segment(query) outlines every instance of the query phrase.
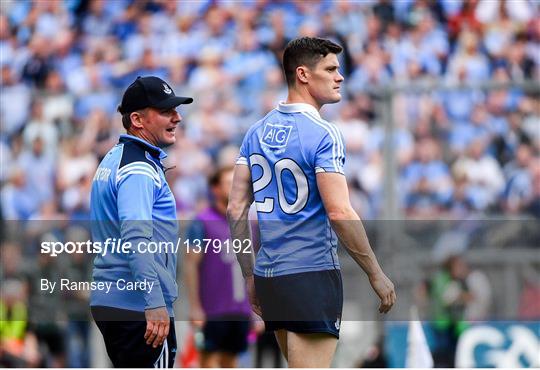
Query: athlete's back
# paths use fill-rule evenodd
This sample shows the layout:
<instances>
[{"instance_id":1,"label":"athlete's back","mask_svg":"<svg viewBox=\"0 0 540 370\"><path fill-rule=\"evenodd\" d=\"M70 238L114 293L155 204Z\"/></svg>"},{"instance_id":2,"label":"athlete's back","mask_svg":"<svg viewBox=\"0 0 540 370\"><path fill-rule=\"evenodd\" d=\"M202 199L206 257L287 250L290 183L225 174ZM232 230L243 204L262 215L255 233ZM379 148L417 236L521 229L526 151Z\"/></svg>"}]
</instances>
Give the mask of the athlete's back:
<instances>
[{"instance_id":1,"label":"athlete's back","mask_svg":"<svg viewBox=\"0 0 540 370\"><path fill-rule=\"evenodd\" d=\"M249 130L243 143L235 170L227 211L232 238L242 240L249 237L248 211L254 200L257 207L262 243L254 267L252 256L241 252L236 253L240 264L253 310L264 319L266 330L275 331L282 352L287 359L289 367L330 367L339 336L343 300L341 276L336 256L336 232L345 247L356 262L368 274L370 283L381 300L380 312L387 312L395 301L394 286L382 271L371 248L360 219L349 202L347 182L343 175L344 149L342 137L335 127L319 117L318 110L326 104L338 103L341 99L340 86L344 79L339 72L338 54L344 49L331 41L312 37L303 37L289 42L283 53L283 69L288 88L287 104L282 104Z\"/></svg>"},{"instance_id":2,"label":"athlete's back","mask_svg":"<svg viewBox=\"0 0 540 370\"><path fill-rule=\"evenodd\" d=\"M247 164L250 168L261 236L261 248L257 256L255 271L256 275L269 277L309 271L316 271L339 268L336 251L337 239L332 230L317 188L316 172L332 172L343 173L345 153L342 137L337 128L332 124L323 120L312 105L296 103L298 104L281 104L253 126L247 133L241 148L237 164Z\"/></svg>"}]
</instances>

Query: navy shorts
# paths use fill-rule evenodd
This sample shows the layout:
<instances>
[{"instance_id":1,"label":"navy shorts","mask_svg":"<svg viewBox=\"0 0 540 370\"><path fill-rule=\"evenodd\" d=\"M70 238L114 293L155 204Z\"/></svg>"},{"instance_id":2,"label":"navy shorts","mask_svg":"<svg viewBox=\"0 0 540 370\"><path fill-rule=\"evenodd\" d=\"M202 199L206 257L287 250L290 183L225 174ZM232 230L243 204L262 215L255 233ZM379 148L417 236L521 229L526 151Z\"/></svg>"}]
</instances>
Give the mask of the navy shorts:
<instances>
[{"instance_id":1,"label":"navy shorts","mask_svg":"<svg viewBox=\"0 0 540 370\"><path fill-rule=\"evenodd\" d=\"M231 316L232 317L224 316L217 318L210 319L205 324L203 330L204 337L203 350L207 352L225 352L233 354L241 353L246 351L248 347L248 337L250 325L250 318L241 316L237 317Z\"/></svg>"},{"instance_id":2,"label":"navy shorts","mask_svg":"<svg viewBox=\"0 0 540 370\"><path fill-rule=\"evenodd\" d=\"M174 324L174 319L170 318L170 323L169 334L163 345L156 348L145 343L144 336L146 329L146 320L143 312L134 311L102 306L91 306L92 314L97 325L104 338L106 349L114 367L145 368L171 368L173 367L177 349L177 344Z\"/></svg>"},{"instance_id":3,"label":"navy shorts","mask_svg":"<svg viewBox=\"0 0 540 370\"><path fill-rule=\"evenodd\" d=\"M338 338L342 315L343 297L343 292L341 275L339 269L299 273L273 277L265 277L255 276L255 282L256 294L260 302L263 318L267 331L274 331L280 329L301 333L328 333Z\"/></svg>"}]
</instances>

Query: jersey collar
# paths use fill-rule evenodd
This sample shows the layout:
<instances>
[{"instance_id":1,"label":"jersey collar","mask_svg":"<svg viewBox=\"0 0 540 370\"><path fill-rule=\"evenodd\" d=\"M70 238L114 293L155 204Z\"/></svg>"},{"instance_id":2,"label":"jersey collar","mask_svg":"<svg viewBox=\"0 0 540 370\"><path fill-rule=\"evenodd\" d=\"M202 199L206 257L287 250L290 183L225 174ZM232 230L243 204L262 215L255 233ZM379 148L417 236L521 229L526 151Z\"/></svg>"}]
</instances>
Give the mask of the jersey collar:
<instances>
[{"instance_id":1,"label":"jersey collar","mask_svg":"<svg viewBox=\"0 0 540 370\"><path fill-rule=\"evenodd\" d=\"M161 160L167 157L167 155L161 148L157 147L138 137L132 135L126 134L121 134L119 141L121 143L126 142L130 142L128 141L134 142L150 153L153 157Z\"/></svg>"},{"instance_id":2,"label":"jersey collar","mask_svg":"<svg viewBox=\"0 0 540 370\"><path fill-rule=\"evenodd\" d=\"M309 112L313 114L317 117L320 118L320 114L318 110L313 106L309 104L305 103L297 103L287 104L284 102L280 102L277 107L277 110L283 113L292 113Z\"/></svg>"}]
</instances>

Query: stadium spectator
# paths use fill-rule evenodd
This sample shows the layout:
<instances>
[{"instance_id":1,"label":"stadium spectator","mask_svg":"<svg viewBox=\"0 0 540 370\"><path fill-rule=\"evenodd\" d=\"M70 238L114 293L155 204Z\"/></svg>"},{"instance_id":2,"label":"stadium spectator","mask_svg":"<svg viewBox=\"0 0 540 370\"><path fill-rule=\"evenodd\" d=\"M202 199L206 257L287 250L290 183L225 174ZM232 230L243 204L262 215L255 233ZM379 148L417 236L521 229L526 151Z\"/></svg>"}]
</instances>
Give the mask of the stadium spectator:
<instances>
[{"instance_id":1,"label":"stadium spectator","mask_svg":"<svg viewBox=\"0 0 540 370\"><path fill-rule=\"evenodd\" d=\"M526 204L532 197L532 171L530 171L533 158L530 146L523 144L518 147L515 160L508 163L506 165L503 169L506 179L506 183L503 198L503 208L505 212L510 214L523 213Z\"/></svg>"},{"instance_id":2,"label":"stadium spectator","mask_svg":"<svg viewBox=\"0 0 540 370\"><path fill-rule=\"evenodd\" d=\"M436 338L436 347L433 352L435 367L453 367L458 338L468 326L468 322L487 319L490 312L491 296L491 287L489 281L483 272L471 269L468 264L462 256L452 253L446 257L441 269L435 274L429 284L429 292L433 317L433 331Z\"/></svg>"},{"instance_id":3,"label":"stadium spectator","mask_svg":"<svg viewBox=\"0 0 540 370\"><path fill-rule=\"evenodd\" d=\"M6 63L1 66L1 75L2 93L0 96L0 118L2 122L0 130L2 134L3 138L9 138L24 126L30 111L31 101L31 95L32 91L30 87L18 79L11 64ZM12 103L17 101L17 105Z\"/></svg>"},{"instance_id":4,"label":"stadium spectator","mask_svg":"<svg viewBox=\"0 0 540 370\"><path fill-rule=\"evenodd\" d=\"M475 197L477 192L481 192L481 189L471 184L467 176L463 172L457 171L453 171L453 192L451 197L446 204L446 209L450 216L457 218L463 218L472 213L476 210Z\"/></svg>"},{"instance_id":5,"label":"stadium spectator","mask_svg":"<svg viewBox=\"0 0 540 370\"><path fill-rule=\"evenodd\" d=\"M41 99L43 103L43 116L45 120L53 123L57 126L63 127L64 131L66 126L70 125L70 120L73 114L73 109L74 99L72 95L67 92L62 75L56 70L52 70L47 76L45 83L45 87L43 95ZM58 143L54 143L55 147Z\"/></svg>"},{"instance_id":6,"label":"stadium spectator","mask_svg":"<svg viewBox=\"0 0 540 370\"><path fill-rule=\"evenodd\" d=\"M467 154L463 157L458 159L454 164L455 170L464 173L471 184L480 187L482 191L478 191L474 200L475 209L485 210L494 203L502 192L504 187L504 179L502 170L499 164L493 157L486 153L486 142L480 138L472 141L467 150Z\"/></svg>"},{"instance_id":7,"label":"stadium spectator","mask_svg":"<svg viewBox=\"0 0 540 370\"><path fill-rule=\"evenodd\" d=\"M491 126L490 116L483 104L479 104L474 107L468 120L463 122L454 122L450 129L449 143L448 143L452 151L452 155L456 157L462 155L474 140L483 140L487 142L491 139Z\"/></svg>"},{"instance_id":8,"label":"stadium spectator","mask_svg":"<svg viewBox=\"0 0 540 370\"><path fill-rule=\"evenodd\" d=\"M37 136L31 143L31 147L23 151L17 158L15 166L25 172L29 191L38 203L39 208L47 201L54 197L54 177L56 169L56 164L53 156L45 152L46 145L41 136Z\"/></svg>"},{"instance_id":9,"label":"stadium spectator","mask_svg":"<svg viewBox=\"0 0 540 370\"><path fill-rule=\"evenodd\" d=\"M25 127L23 131L23 137L25 149L31 149L36 139L42 140L42 149L47 157L55 158L57 149L58 149L59 135L58 130L54 123L44 115L44 105L42 100L38 98L33 101L31 109L31 116L30 120Z\"/></svg>"},{"instance_id":10,"label":"stadium spectator","mask_svg":"<svg viewBox=\"0 0 540 370\"><path fill-rule=\"evenodd\" d=\"M448 20L448 24L449 36L450 42L453 44L461 32L465 30L470 30L476 33L480 33L482 29L482 25L476 17L476 13L475 10L479 0L461 0L461 6L459 10L456 14L451 15ZM457 1L453 3L458 3Z\"/></svg>"},{"instance_id":11,"label":"stadium spectator","mask_svg":"<svg viewBox=\"0 0 540 370\"><path fill-rule=\"evenodd\" d=\"M0 330L0 365L7 367L38 367L43 365L42 358L37 340L35 334L29 329L28 314L29 313L27 291L24 286L24 283L18 280L10 278L2 281L2 296L0 300L0 319L2 323Z\"/></svg>"},{"instance_id":12,"label":"stadium spectator","mask_svg":"<svg viewBox=\"0 0 540 370\"><path fill-rule=\"evenodd\" d=\"M488 278L481 270L471 268L462 255L454 255L449 257L445 263L445 266L448 270L451 280L443 287L442 296L443 305L449 314L450 321L453 322L454 335L460 335L461 331L470 323L485 320L489 318L491 311L492 288ZM452 346L447 354L453 357Z\"/></svg>"},{"instance_id":13,"label":"stadium spectator","mask_svg":"<svg viewBox=\"0 0 540 370\"><path fill-rule=\"evenodd\" d=\"M88 5L87 9L87 13L82 22L82 30L86 36L87 40L91 42L89 39L97 39L105 37L111 34L113 27L113 18L107 11L105 6L106 2L101 0L91 0Z\"/></svg>"},{"instance_id":14,"label":"stadium spectator","mask_svg":"<svg viewBox=\"0 0 540 370\"><path fill-rule=\"evenodd\" d=\"M524 29L527 22L531 19L532 13L529 1L525 0L503 0L495 2L488 0L480 0L475 10L476 17L483 25L483 34L486 49L490 56L494 58L498 58L509 47L513 40L513 35Z\"/></svg>"},{"instance_id":15,"label":"stadium spectator","mask_svg":"<svg viewBox=\"0 0 540 370\"><path fill-rule=\"evenodd\" d=\"M454 81L460 81L465 80L469 82L475 82L486 81L489 76L489 62L487 57L481 53L480 48L478 35L468 30L460 34L456 51L449 59L447 73L449 80Z\"/></svg>"},{"instance_id":16,"label":"stadium spectator","mask_svg":"<svg viewBox=\"0 0 540 370\"><path fill-rule=\"evenodd\" d=\"M35 33L31 40L29 45L30 55L23 67L22 74L23 80L38 88L43 88L47 74L52 69L52 59L51 50L48 44L48 39L38 33Z\"/></svg>"},{"instance_id":17,"label":"stadium spectator","mask_svg":"<svg viewBox=\"0 0 540 370\"><path fill-rule=\"evenodd\" d=\"M383 30L386 30L390 23L394 22L395 18L395 10L393 5L390 0L383 0L373 5L373 13L381 20Z\"/></svg>"},{"instance_id":18,"label":"stadium spectator","mask_svg":"<svg viewBox=\"0 0 540 370\"><path fill-rule=\"evenodd\" d=\"M535 77L534 73L535 65L534 60L527 53L527 35L523 33L515 34L513 41L508 48L506 54L501 63L506 64L512 81L522 82L523 81L531 80Z\"/></svg>"},{"instance_id":19,"label":"stadium spectator","mask_svg":"<svg viewBox=\"0 0 540 370\"><path fill-rule=\"evenodd\" d=\"M357 93L363 91L368 87L389 85L391 77L388 69L384 52L377 42L373 42L366 45L366 51L353 54L353 58L357 65L352 74L348 83L348 87L351 93Z\"/></svg>"},{"instance_id":20,"label":"stadium spectator","mask_svg":"<svg viewBox=\"0 0 540 370\"><path fill-rule=\"evenodd\" d=\"M80 139L70 138L63 142L58 160L57 186L62 190L60 202L63 209L70 213L78 210L88 214L91 182L97 166L97 159L95 155L86 148L80 146Z\"/></svg>"},{"instance_id":21,"label":"stadium spectator","mask_svg":"<svg viewBox=\"0 0 540 370\"><path fill-rule=\"evenodd\" d=\"M8 220L28 220L34 213L38 211L41 204L40 199L36 198L33 193L33 189L29 182L24 170L20 168L16 168L11 171L9 180L2 188L1 194L2 200L3 216Z\"/></svg>"},{"instance_id":22,"label":"stadium spectator","mask_svg":"<svg viewBox=\"0 0 540 370\"><path fill-rule=\"evenodd\" d=\"M408 213L412 216L433 216L440 212L442 206L447 202L452 190L452 184L448 167L441 159L437 142L432 139L425 139L417 145L415 160L408 165L403 169L402 180L402 186L406 189L404 202Z\"/></svg>"},{"instance_id":23,"label":"stadium spectator","mask_svg":"<svg viewBox=\"0 0 540 370\"><path fill-rule=\"evenodd\" d=\"M522 144L532 146L533 140L528 132L524 130L523 126L524 116L521 112L518 111L508 112L508 131L503 134L496 134L493 141L494 154L499 162L504 165L515 158L517 150Z\"/></svg>"}]
</instances>

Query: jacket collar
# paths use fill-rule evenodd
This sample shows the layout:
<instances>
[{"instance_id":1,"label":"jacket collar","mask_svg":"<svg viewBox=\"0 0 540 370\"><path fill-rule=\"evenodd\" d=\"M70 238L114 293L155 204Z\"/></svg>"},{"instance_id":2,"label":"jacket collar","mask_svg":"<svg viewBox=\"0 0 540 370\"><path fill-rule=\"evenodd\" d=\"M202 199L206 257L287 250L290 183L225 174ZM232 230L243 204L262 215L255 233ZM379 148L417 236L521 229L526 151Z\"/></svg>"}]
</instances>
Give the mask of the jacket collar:
<instances>
[{"instance_id":1,"label":"jacket collar","mask_svg":"<svg viewBox=\"0 0 540 370\"><path fill-rule=\"evenodd\" d=\"M133 142L145 150L149 152L150 155L155 158L160 160L166 158L167 154L160 148L153 145L149 143L145 140L135 136L127 134L121 134L119 139L119 143Z\"/></svg>"}]
</instances>

